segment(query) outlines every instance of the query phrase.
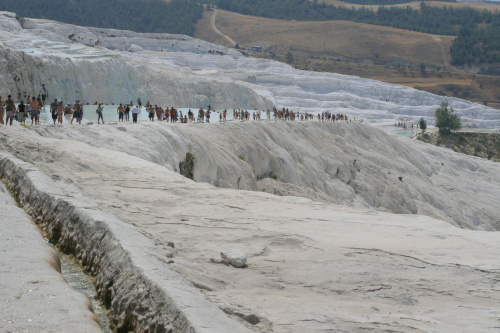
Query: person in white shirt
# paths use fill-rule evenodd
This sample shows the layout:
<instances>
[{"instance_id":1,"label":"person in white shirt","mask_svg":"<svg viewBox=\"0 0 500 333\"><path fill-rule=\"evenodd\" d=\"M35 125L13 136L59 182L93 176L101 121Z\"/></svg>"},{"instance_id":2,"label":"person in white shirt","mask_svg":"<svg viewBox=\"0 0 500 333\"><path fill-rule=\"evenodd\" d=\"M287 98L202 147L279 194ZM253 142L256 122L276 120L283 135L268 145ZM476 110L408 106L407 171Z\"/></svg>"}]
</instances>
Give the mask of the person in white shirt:
<instances>
[{"instance_id":1,"label":"person in white shirt","mask_svg":"<svg viewBox=\"0 0 500 333\"><path fill-rule=\"evenodd\" d=\"M41 100L42 98L42 103L43 105L41 106L44 106L46 98L48 98L48 91L46 87L45 87L43 83L42 86L40 90Z\"/></svg>"},{"instance_id":2,"label":"person in white shirt","mask_svg":"<svg viewBox=\"0 0 500 333\"><path fill-rule=\"evenodd\" d=\"M138 107L136 106L134 106L131 111L132 111L133 122L136 123L137 123L138 113L139 115L140 111Z\"/></svg>"}]
</instances>

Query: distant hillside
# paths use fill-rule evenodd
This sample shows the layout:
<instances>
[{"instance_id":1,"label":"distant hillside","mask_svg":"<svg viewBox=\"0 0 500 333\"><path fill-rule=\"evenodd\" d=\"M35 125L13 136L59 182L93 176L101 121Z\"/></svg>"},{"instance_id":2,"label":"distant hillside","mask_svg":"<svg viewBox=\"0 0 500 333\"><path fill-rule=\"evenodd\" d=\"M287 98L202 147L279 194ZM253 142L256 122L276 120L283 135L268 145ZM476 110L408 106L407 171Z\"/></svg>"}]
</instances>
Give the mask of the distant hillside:
<instances>
[{"instance_id":1,"label":"distant hillside","mask_svg":"<svg viewBox=\"0 0 500 333\"><path fill-rule=\"evenodd\" d=\"M425 4L429 6L440 7L445 7L462 8L467 7L481 11L486 10L494 12L500 9L500 2L495 3L477 2L454 2L432 1L425 1ZM353 7L358 9L364 7L368 9L374 10L378 10L380 6L390 7L391 6L403 8L410 7L410 8L419 9L421 5L421 1L413 1L409 2L407 1L403 3L388 5L378 5L357 4L339 0L320 0L320 2L341 7L353 8Z\"/></svg>"},{"instance_id":2,"label":"distant hillside","mask_svg":"<svg viewBox=\"0 0 500 333\"><path fill-rule=\"evenodd\" d=\"M193 36L195 23L202 15L203 9L197 2L189 0L173 0L169 2L158 0L80 0L76 1L58 0L1 0L0 5L0 11L7 11L14 12L21 17L40 18L48 19L71 24L104 28L110 28L140 32L152 32L175 33Z\"/></svg>"},{"instance_id":3,"label":"distant hillside","mask_svg":"<svg viewBox=\"0 0 500 333\"><path fill-rule=\"evenodd\" d=\"M403 4L412 2L412 0L343 0L343 2L354 4L365 5L388 5ZM456 2L456 0L440 0L440 2Z\"/></svg>"},{"instance_id":4,"label":"distant hillside","mask_svg":"<svg viewBox=\"0 0 500 333\"><path fill-rule=\"evenodd\" d=\"M274 1L268 0L213 0L218 7L225 10L247 15L288 20L307 21L318 21L341 20L378 25L433 34L457 36L457 41L451 46L452 64L458 66L467 65L496 64L500 63L500 13L485 10L480 11L467 7L462 8L429 6L422 2L419 9L408 7L380 7L375 11L363 7L359 8L339 7L315 1L301 0ZM487 67L483 72L488 72Z\"/></svg>"},{"instance_id":5,"label":"distant hillside","mask_svg":"<svg viewBox=\"0 0 500 333\"><path fill-rule=\"evenodd\" d=\"M387 27L343 21L325 21L319 22L282 20L243 15L217 9L216 11L206 11L196 27L195 37L211 42L229 46L235 46L222 36L227 35L241 47L249 50L252 45L262 46L264 52L250 52L255 57L262 57L287 62L299 69L331 72L357 76L408 86L444 96L458 97L500 109L500 77L479 75L475 71L468 72L450 66L451 56L449 51L455 37L434 35ZM216 33L214 26L218 29Z\"/></svg>"},{"instance_id":6,"label":"distant hillside","mask_svg":"<svg viewBox=\"0 0 500 333\"><path fill-rule=\"evenodd\" d=\"M450 60L449 52L443 54L442 50L448 51L453 41L453 36L437 36L387 27L375 26L367 24L344 21L323 21L322 22L279 20L240 15L225 11L218 10L215 22L218 29L239 43L240 47L249 47L253 45L259 45L263 47L264 52L279 56L289 51L293 53L295 57L306 57L312 60L320 60L324 58L332 58L341 61L364 62L376 62L382 64L413 64L417 66L423 63L427 66L436 67L446 67ZM202 21L207 20L205 25L197 27L196 36L213 42L218 41L211 38L209 25L210 17L204 17ZM299 64L293 60L294 65Z\"/></svg>"}]
</instances>

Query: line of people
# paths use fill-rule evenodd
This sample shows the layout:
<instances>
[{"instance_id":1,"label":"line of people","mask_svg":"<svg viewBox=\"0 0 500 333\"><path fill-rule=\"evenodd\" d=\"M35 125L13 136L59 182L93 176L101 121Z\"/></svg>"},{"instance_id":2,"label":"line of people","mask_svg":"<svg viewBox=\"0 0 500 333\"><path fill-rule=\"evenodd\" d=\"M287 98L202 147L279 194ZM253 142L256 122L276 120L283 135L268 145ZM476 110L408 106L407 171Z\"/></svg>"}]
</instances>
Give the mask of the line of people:
<instances>
[{"instance_id":1,"label":"line of people","mask_svg":"<svg viewBox=\"0 0 500 333\"><path fill-rule=\"evenodd\" d=\"M4 124L3 120L5 110L7 113L7 124L12 125L14 119L18 120L21 124L25 124L27 118L31 116L31 124L39 125L40 121L40 113L44 106L46 98L48 97L48 90L42 85L41 94L36 97L27 96L25 104L22 100L17 106L10 94L5 102L0 98L0 124ZM209 123L213 112L209 104L206 110L199 108L197 115L190 108L186 115L173 107L164 109L156 105L151 105L148 100L145 107L149 121L154 121L155 117L159 121L165 121L174 123L205 122ZM77 124L81 124L83 119L84 109L83 105L78 99L73 105L69 104L64 105L60 99L54 99L49 105L51 116L53 123L63 124L63 115L72 125L75 120ZM136 123L141 112L142 104L139 97L135 106L132 101L126 104L120 103L116 110L118 117L118 121L130 121L130 114L132 114L132 121ZM314 114L305 112L306 113L295 112L284 107L279 111L275 106L272 111L272 115L275 120L293 121L297 119L302 121L314 119ZM232 114L234 120L251 120L258 121L262 119L262 113L266 113L267 120L271 120L271 111L251 111L240 109L233 109ZM323 112L317 115L318 121L348 121L347 115L341 114L334 114L331 112ZM96 102L97 106L96 112L98 124L104 124L103 108L103 104ZM222 112L218 112L219 122L226 122L227 118L227 109Z\"/></svg>"},{"instance_id":2,"label":"line of people","mask_svg":"<svg viewBox=\"0 0 500 333\"><path fill-rule=\"evenodd\" d=\"M179 122L182 123L194 122L195 120L195 114L190 108L187 113L183 115L182 111L177 110L173 107L167 107L164 109L156 105L154 106L147 101L146 107L146 111L148 114L149 121L154 121L156 116L157 121L165 121L175 123ZM118 117L118 121L129 121L129 114L132 112L133 122L137 122L138 115L140 114L140 106L135 106L131 103L129 104L122 104L121 102L117 108ZM196 121L209 123L211 115L213 111L209 105L206 111L202 108L198 109L198 114ZM219 116L220 121L226 121L227 116L227 112L225 109Z\"/></svg>"}]
</instances>

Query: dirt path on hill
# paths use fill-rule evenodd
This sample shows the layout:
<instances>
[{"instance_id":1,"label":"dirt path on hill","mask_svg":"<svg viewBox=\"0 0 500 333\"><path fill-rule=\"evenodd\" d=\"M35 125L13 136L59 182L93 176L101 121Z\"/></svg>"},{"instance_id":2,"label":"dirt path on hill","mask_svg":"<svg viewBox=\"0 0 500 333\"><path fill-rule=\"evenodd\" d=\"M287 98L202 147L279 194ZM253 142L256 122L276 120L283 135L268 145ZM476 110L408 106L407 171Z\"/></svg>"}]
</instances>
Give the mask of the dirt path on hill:
<instances>
[{"instance_id":1,"label":"dirt path on hill","mask_svg":"<svg viewBox=\"0 0 500 333\"><path fill-rule=\"evenodd\" d=\"M432 36L433 39L440 47L443 59L443 66L446 70L447 67L449 67L446 56L443 44L442 45L442 40L437 36Z\"/></svg>"},{"instance_id":2,"label":"dirt path on hill","mask_svg":"<svg viewBox=\"0 0 500 333\"><path fill-rule=\"evenodd\" d=\"M221 36L233 47L237 44L234 40L217 29L215 23L217 12L218 11L214 9L213 13L210 20L210 25L214 32Z\"/></svg>"}]
</instances>

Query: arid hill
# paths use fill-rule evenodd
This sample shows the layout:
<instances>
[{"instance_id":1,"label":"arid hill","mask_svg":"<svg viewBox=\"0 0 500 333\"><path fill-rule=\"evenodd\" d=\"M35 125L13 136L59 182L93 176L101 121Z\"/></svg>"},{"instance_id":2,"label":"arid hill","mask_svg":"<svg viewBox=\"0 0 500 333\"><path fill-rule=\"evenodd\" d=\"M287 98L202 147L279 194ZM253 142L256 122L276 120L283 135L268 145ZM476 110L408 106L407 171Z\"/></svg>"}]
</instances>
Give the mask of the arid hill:
<instances>
[{"instance_id":1,"label":"arid hill","mask_svg":"<svg viewBox=\"0 0 500 333\"><path fill-rule=\"evenodd\" d=\"M391 83L401 84L445 96L459 97L496 108L500 108L500 77L480 75L451 66L450 46L455 37L434 35L387 27L343 21L302 22L253 17L220 10L205 11L202 19L198 22L194 37L233 48L237 44L244 52L256 57L262 57L287 62L297 68L309 70L332 72L363 77ZM250 52L251 46L262 46L263 52Z\"/></svg>"}]
</instances>

